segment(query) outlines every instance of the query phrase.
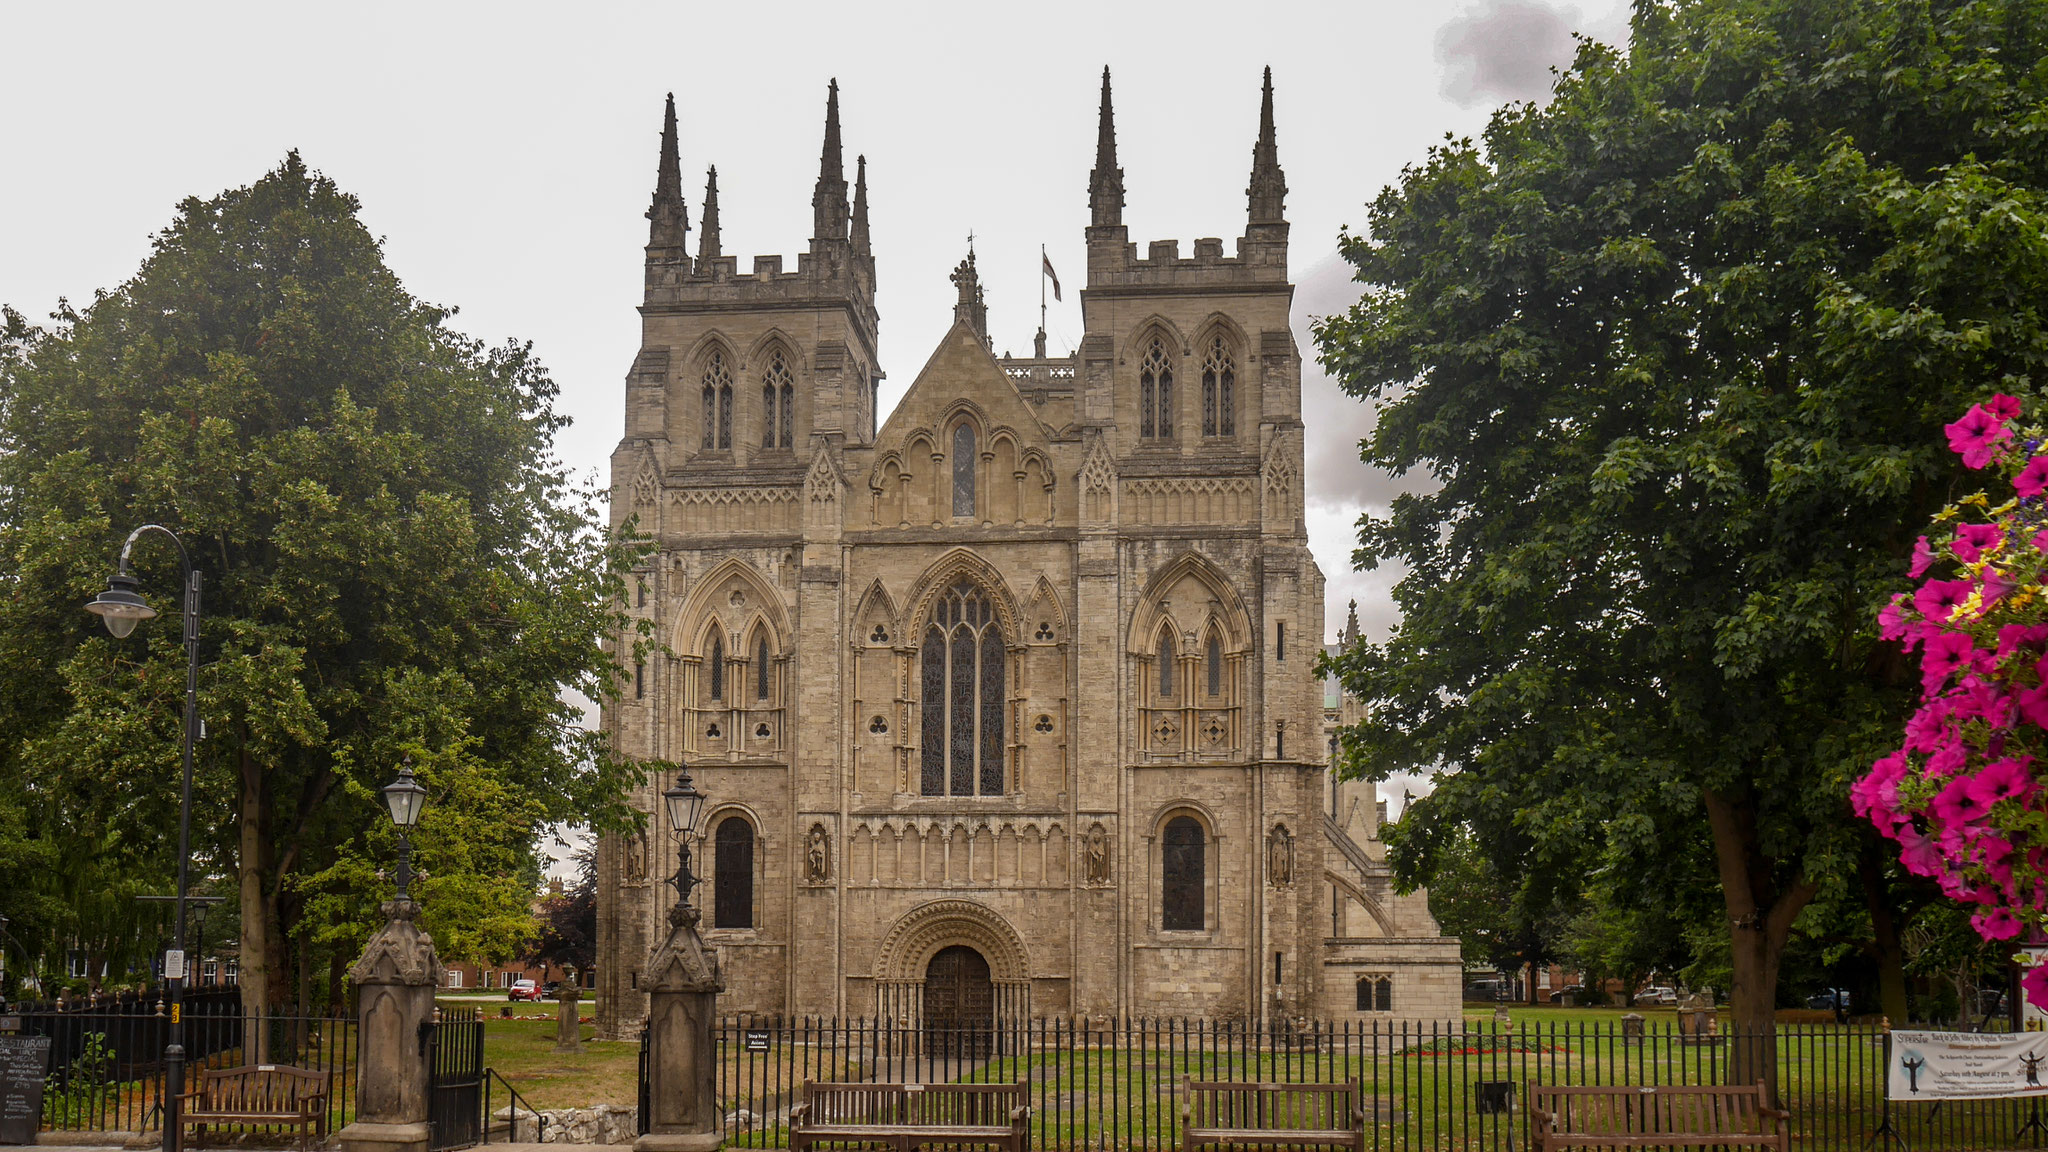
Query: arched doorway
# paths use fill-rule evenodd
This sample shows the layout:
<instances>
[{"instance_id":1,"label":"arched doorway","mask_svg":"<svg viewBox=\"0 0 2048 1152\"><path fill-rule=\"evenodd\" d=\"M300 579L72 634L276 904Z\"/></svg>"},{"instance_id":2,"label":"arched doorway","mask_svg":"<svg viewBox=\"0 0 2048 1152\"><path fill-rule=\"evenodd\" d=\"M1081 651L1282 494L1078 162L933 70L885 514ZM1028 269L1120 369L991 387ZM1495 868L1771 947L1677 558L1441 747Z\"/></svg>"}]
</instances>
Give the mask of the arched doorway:
<instances>
[{"instance_id":1,"label":"arched doorway","mask_svg":"<svg viewBox=\"0 0 2048 1152\"><path fill-rule=\"evenodd\" d=\"M952 945L939 950L927 964L923 988L925 1050L928 1058L985 1059L992 1050L995 999L995 989L988 960L977 950L965 945Z\"/></svg>"}]
</instances>

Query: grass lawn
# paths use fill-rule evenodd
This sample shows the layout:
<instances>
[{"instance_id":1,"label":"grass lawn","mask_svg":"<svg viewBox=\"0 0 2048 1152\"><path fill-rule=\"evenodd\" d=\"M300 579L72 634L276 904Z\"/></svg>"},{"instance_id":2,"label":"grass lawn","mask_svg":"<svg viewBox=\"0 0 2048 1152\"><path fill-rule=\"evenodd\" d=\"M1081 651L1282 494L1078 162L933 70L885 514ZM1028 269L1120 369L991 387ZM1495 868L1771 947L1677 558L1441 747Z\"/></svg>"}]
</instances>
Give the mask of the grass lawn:
<instances>
[{"instance_id":1,"label":"grass lawn","mask_svg":"<svg viewBox=\"0 0 2048 1152\"><path fill-rule=\"evenodd\" d=\"M494 1006L442 999L436 1001L446 1007L480 1007L485 1026L484 1064L513 1085L533 1108L540 1109L586 1108L599 1103L633 1106L637 1101L637 1043L592 1041L594 1026L586 1023L580 1028L584 1042L574 1054L555 1052L557 1005L551 1001L511 1005L516 1016L546 1019L502 1019ZM493 1084L492 1109L505 1107L501 1086ZM578 1005L579 1013L587 1018L591 1013L587 1003Z\"/></svg>"}]
</instances>

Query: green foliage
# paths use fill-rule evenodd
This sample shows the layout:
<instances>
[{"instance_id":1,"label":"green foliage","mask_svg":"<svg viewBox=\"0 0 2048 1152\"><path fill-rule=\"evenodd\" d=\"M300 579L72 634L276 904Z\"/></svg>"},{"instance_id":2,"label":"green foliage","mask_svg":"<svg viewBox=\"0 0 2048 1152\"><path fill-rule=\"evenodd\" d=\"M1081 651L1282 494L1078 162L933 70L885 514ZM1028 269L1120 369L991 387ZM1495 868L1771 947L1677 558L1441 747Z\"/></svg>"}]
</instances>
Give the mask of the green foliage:
<instances>
[{"instance_id":1,"label":"green foliage","mask_svg":"<svg viewBox=\"0 0 2048 1152\"><path fill-rule=\"evenodd\" d=\"M1687 886L1720 883L1738 1013L1768 1013L1779 954L1800 910L1827 878L1851 874L1858 845L1844 797L1910 706L1898 653L1868 623L1902 575L1913 536L1961 478L1939 427L1988 391L2034 394L2048 353L2048 67L2048 5L2039 0L1673 0L1637 5L1629 54L1586 42L1549 105L1503 108L1479 141L1449 139L1371 206L1371 236L1343 240L1367 292L1357 308L1318 327L1323 360L1351 393L1381 406L1364 458L1396 475L1421 468L1437 485L1360 520L1359 564L1406 564L1395 594L1405 620L1387 644L1346 652L1336 667L1373 709L1347 750L1379 772L1447 769L1420 808L1473 826L1504 874L1553 882L1600 874L1628 904L1645 908ZM1433 876L1441 850L1426 845L1397 859L1410 881Z\"/></svg>"},{"instance_id":2,"label":"green foliage","mask_svg":"<svg viewBox=\"0 0 2048 1152\"><path fill-rule=\"evenodd\" d=\"M102 1122L110 1106L120 1095L123 1085L113 1078L117 1055L103 1032L91 1032L84 1035L84 1049L60 1074L46 1077L43 1092L43 1124L56 1129L90 1127Z\"/></svg>"},{"instance_id":3,"label":"green foliage","mask_svg":"<svg viewBox=\"0 0 2048 1152\"><path fill-rule=\"evenodd\" d=\"M632 634L612 598L639 548L604 531L598 491L573 484L552 455L557 387L524 345L488 348L445 327L448 312L412 298L389 270L353 199L293 155L254 185L183 203L135 278L38 332L10 313L0 349L0 627L0 793L20 798L29 839L71 862L118 848L123 873L170 890L185 661L176 620L177 558L160 539L137 546L137 576L164 617L116 642L80 607L103 587L124 533L150 520L179 532L206 581L194 845L199 874L237 880L244 974L264 971L281 992L285 936L308 932L342 952L360 944L385 890L372 865L394 856L377 791L409 754L433 793L417 840L429 924L445 956L484 959L511 954L532 930L533 838L546 821L627 819L622 787L638 773L583 727L569 693L604 699L619 674L605 642Z\"/></svg>"}]
</instances>

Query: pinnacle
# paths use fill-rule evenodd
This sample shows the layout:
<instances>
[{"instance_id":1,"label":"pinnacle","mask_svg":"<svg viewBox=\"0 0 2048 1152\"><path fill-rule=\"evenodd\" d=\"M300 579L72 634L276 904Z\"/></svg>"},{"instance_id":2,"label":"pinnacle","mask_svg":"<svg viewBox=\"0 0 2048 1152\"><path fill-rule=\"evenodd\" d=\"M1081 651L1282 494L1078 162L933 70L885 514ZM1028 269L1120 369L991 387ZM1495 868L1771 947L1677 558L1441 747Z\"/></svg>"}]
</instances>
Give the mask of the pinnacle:
<instances>
[{"instance_id":1,"label":"pinnacle","mask_svg":"<svg viewBox=\"0 0 2048 1152\"><path fill-rule=\"evenodd\" d=\"M678 127L674 97L669 93L666 102L656 188L646 217L651 223L649 245L655 247L682 247L688 230L687 211L683 198L680 177Z\"/></svg>"},{"instance_id":2,"label":"pinnacle","mask_svg":"<svg viewBox=\"0 0 2048 1152\"><path fill-rule=\"evenodd\" d=\"M1116 226L1121 224L1121 212L1124 202L1122 172L1116 161L1115 133L1109 68L1105 66L1103 73L1099 118L1097 156L1090 180L1091 226Z\"/></svg>"},{"instance_id":3,"label":"pinnacle","mask_svg":"<svg viewBox=\"0 0 2048 1152\"><path fill-rule=\"evenodd\" d=\"M835 78L829 85L825 130L820 169L813 196L814 216L813 240L846 240L848 236L848 211L846 182L844 178L837 83Z\"/></svg>"},{"instance_id":4,"label":"pinnacle","mask_svg":"<svg viewBox=\"0 0 2048 1152\"><path fill-rule=\"evenodd\" d=\"M716 166L712 165L708 169L703 211L701 223L699 263L722 257L721 244Z\"/></svg>"},{"instance_id":5,"label":"pinnacle","mask_svg":"<svg viewBox=\"0 0 2048 1152\"><path fill-rule=\"evenodd\" d=\"M870 256L867 190L865 171L865 155L857 155L855 188L851 224L851 238L856 256Z\"/></svg>"},{"instance_id":6,"label":"pinnacle","mask_svg":"<svg viewBox=\"0 0 2048 1152\"><path fill-rule=\"evenodd\" d=\"M835 77L829 83L824 142L821 154L820 180L833 179L843 179L843 166L837 83Z\"/></svg>"},{"instance_id":7,"label":"pinnacle","mask_svg":"<svg viewBox=\"0 0 2048 1152\"><path fill-rule=\"evenodd\" d=\"M1284 203L1287 187L1278 161L1273 109L1273 94L1271 69L1267 66L1263 77L1259 134L1255 144L1250 182L1247 190L1250 222L1254 224L1284 223Z\"/></svg>"}]
</instances>

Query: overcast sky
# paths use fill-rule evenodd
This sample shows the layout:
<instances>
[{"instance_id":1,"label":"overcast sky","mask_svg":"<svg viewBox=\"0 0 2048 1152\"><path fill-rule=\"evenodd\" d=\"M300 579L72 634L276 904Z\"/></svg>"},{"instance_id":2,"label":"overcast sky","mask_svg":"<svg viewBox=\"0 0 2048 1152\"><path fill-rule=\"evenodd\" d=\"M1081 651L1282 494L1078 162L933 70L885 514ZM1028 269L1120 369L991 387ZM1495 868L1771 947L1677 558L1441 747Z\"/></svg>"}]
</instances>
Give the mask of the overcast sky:
<instances>
[{"instance_id":1,"label":"overcast sky","mask_svg":"<svg viewBox=\"0 0 2048 1152\"><path fill-rule=\"evenodd\" d=\"M1503 100L1543 98L1578 29L1613 42L1625 34L1626 0L1300 3L762 4L256 4L13 4L7 19L0 102L10 113L0 194L0 299L36 318L131 276L180 199L253 182L292 148L358 198L391 266L417 296L462 310L453 325L486 340L530 339L562 388L562 406L575 420L559 449L578 470L600 472L622 429L622 378L637 350L644 213L654 180L663 93L677 95L684 171L695 224L706 164L719 166L724 250L741 258L780 252L790 268L808 238L827 80L839 79L847 157L868 156L886 405L898 398L952 320L949 272L974 232L997 351L1028 353L1037 323L1039 245L1044 245L1067 290L1048 320L1054 352L1070 351L1080 334L1083 240L1100 68L1112 67L1129 230L1134 241L1241 235L1262 65L1274 68L1279 155L1288 179L1298 341L1303 345L1311 539L1328 580L1331 632L1354 596L1370 633L1385 633L1389 574L1351 572L1352 520L1395 489L1356 461L1355 443L1372 419L1317 372L1306 317L1344 309L1357 295L1335 253L1340 227L1365 227L1364 204L1446 134L1473 135Z\"/></svg>"}]
</instances>

